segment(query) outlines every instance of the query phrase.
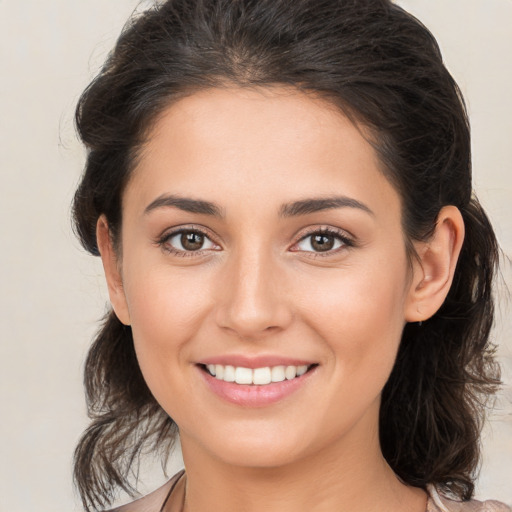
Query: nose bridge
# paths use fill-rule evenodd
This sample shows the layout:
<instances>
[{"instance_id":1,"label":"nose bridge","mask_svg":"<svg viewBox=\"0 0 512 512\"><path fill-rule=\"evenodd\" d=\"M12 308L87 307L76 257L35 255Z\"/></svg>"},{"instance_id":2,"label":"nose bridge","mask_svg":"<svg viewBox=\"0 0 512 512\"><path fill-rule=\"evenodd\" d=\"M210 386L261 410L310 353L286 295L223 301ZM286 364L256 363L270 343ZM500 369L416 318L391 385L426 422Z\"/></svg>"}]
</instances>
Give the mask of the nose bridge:
<instances>
[{"instance_id":1,"label":"nose bridge","mask_svg":"<svg viewBox=\"0 0 512 512\"><path fill-rule=\"evenodd\" d=\"M253 242L244 245L233 251L226 265L225 287L223 295L223 299L219 305L219 326L234 331L242 338L252 338L260 336L264 333L283 329L290 320L291 315L286 302L283 289L280 285L278 262L270 247L260 243Z\"/></svg>"}]
</instances>

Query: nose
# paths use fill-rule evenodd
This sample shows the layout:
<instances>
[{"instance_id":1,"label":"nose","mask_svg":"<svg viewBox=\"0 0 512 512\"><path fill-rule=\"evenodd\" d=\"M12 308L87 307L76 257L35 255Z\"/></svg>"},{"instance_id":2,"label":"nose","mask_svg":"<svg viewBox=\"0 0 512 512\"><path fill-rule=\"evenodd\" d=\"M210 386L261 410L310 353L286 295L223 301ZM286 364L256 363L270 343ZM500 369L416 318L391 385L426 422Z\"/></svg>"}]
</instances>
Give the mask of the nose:
<instances>
[{"instance_id":1,"label":"nose","mask_svg":"<svg viewBox=\"0 0 512 512\"><path fill-rule=\"evenodd\" d=\"M217 306L217 323L222 329L235 333L238 337L248 340L256 340L268 334L282 331L289 325L292 319L292 314L282 271L276 263L268 250L263 249L257 252L253 251L241 251L238 255L234 255L226 264L222 288Z\"/></svg>"}]
</instances>

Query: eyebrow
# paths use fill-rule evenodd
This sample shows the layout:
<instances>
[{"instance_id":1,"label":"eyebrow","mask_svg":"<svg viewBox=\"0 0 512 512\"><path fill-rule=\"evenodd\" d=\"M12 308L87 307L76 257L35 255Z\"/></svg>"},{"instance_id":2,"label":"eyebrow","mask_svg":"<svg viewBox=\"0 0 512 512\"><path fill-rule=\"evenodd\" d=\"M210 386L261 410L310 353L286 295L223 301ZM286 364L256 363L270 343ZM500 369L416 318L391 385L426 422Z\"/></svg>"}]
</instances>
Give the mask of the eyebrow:
<instances>
[{"instance_id":1,"label":"eyebrow","mask_svg":"<svg viewBox=\"0 0 512 512\"><path fill-rule=\"evenodd\" d=\"M283 205L280 210L280 216L287 217L305 215L325 210L341 208L345 207L359 209L373 216L374 216L374 212L366 205L355 199L344 196L331 196L333 197L305 199Z\"/></svg>"},{"instance_id":2,"label":"eyebrow","mask_svg":"<svg viewBox=\"0 0 512 512\"><path fill-rule=\"evenodd\" d=\"M213 203L206 201L172 195L161 195L153 201L145 208L144 213L147 214L156 209L163 207L174 207L187 212L192 213L209 215L217 217L224 217L221 208Z\"/></svg>"},{"instance_id":3,"label":"eyebrow","mask_svg":"<svg viewBox=\"0 0 512 512\"><path fill-rule=\"evenodd\" d=\"M357 200L344 196L335 196L331 197L305 199L285 204L281 206L279 214L282 217L292 217L311 214L320 211L347 207L361 210L373 216L373 212L369 207ZM153 201L145 208L144 213L147 214L156 209L164 207L174 207L186 212L214 216L220 218L224 217L222 209L214 203L208 201L189 198L173 195L161 195Z\"/></svg>"}]
</instances>

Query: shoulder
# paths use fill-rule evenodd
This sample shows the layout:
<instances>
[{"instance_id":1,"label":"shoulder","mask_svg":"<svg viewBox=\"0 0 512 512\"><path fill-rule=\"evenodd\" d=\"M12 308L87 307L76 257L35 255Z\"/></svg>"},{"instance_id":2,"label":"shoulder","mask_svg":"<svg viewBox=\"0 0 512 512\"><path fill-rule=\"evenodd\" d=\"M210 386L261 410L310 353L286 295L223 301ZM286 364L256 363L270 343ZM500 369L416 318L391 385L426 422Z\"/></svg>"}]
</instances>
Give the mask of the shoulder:
<instances>
[{"instance_id":1,"label":"shoulder","mask_svg":"<svg viewBox=\"0 0 512 512\"><path fill-rule=\"evenodd\" d=\"M145 496L127 504L108 511L106 512L159 512L167 498L170 494L175 485L184 472L184 469L176 474L165 484L156 490Z\"/></svg>"},{"instance_id":2,"label":"shoulder","mask_svg":"<svg viewBox=\"0 0 512 512\"><path fill-rule=\"evenodd\" d=\"M512 512L512 508L501 502L493 500L481 501L476 500L460 501L452 500L439 494L433 486L428 489L429 493L429 500L427 510L427 512Z\"/></svg>"}]
</instances>

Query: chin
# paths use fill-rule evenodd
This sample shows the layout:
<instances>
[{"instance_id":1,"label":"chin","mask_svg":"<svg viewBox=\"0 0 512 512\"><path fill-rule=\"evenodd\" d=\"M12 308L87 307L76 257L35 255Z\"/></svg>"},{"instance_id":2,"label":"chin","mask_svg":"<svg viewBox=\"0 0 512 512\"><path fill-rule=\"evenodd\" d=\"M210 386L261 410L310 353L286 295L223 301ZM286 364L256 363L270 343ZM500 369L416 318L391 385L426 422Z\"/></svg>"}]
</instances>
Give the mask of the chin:
<instances>
[{"instance_id":1,"label":"chin","mask_svg":"<svg viewBox=\"0 0 512 512\"><path fill-rule=\"evenodd\" d=\"M214 435L208 439L198 439L194 442L186 436L182 436L183 452L187 453L187 446L196 443L202 445L199 451L209 452L211 458L218 460L230 466L252 468L264 468L281 467L292 463L303 456L303 452L307 452L307 446L304 442L304 436L292 435L285 429L274 429L270 426L263 427L259 424L249 428L227 429L227 432L209 432Z\"/></svg>"},{"instance_id":2,"label":"chin","mask_svg":"<svg viewBox=\"0 0 512 512\"><path fill-rule=\"evenodd\" d=\"M230 448L222 454L222 461L228 465L256 469L262 469L277 468L286 466L297 461L299 454L294 451L294 447L290 446L283 447L283 444L269 443L248 443L231 443Z\"/></svg>"}]
</instances>

